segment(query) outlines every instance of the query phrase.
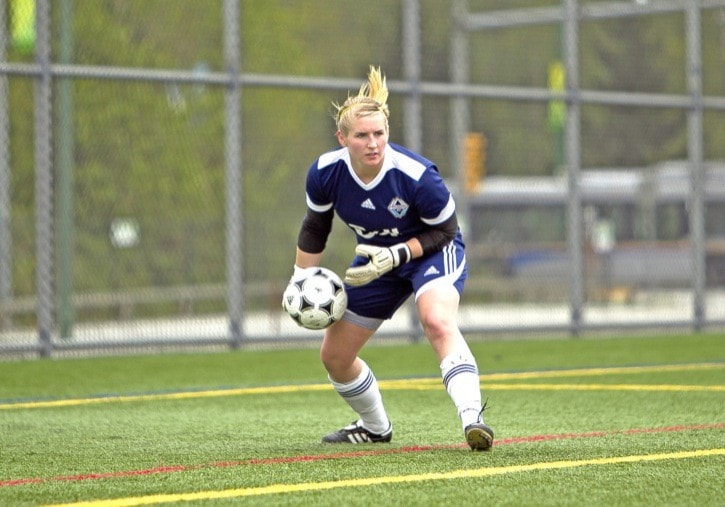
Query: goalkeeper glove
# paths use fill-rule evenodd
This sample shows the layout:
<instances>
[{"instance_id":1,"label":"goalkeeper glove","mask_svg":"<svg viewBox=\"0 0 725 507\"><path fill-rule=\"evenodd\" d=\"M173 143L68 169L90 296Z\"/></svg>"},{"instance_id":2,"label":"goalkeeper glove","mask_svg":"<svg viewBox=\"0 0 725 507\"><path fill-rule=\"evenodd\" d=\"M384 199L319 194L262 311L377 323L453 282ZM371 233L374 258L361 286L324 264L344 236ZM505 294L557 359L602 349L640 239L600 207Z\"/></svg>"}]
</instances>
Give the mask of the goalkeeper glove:
<instances>
[{"instance_id":1,"label":"goalkeeper glove","mask_svg":"<svg viewBox=\"0 0 725 507\"><path fill-rule=\"evenodd\" d=\"M288 283L290 285L299 282L303 280L308 276L309 272L312 268L304 268L300 267L295 264L293 273ZM282 297L283 301L282 305L286 310L285 304L285 300L286 294L284 292Z\"/></svg>"},{"instance_id":2,"label":"goalkeeper glove","mask_svg":"<svg viewBox=\"0 0 725 507\"><path fill-rule=\"evenodd\" d=\"M314 269L313 267L303 268L295 264L293 273L290 279L290 283L296 282L302 280L307 277L310 269Z\"/></svg>"},{"instance_id":3,"label":"goalkeeper glove","mask_svg":"<svg viewBox=\"0 0 725 507\"><path fill-rule=\"evenodd\" d=\"M412 256L409 247L404 243L400 243L389 247L385 247L363 244L358 244L355 250L356 255L369 258L369 262L361 266L352 267L347 269L344 280L348 285L355 286L360 286L368 283L397 267L410 261Z\"/></svg>"}]
</instances>

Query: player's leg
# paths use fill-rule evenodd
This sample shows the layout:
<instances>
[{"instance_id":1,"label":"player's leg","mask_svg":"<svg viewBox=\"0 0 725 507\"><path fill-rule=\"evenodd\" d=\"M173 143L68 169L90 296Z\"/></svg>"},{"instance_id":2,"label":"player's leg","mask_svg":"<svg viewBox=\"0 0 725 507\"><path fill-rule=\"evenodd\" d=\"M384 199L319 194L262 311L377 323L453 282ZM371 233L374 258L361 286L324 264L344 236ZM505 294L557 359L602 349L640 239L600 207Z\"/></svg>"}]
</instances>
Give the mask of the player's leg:
<instances>
[{"instance_id":1,"label":"player's leg","mask_svg":"<svg viewBox=\"0 0 725 507\"><path fill-rule=\"evenodd\" d=\"M456 317L458 309L459 294L453 285L439 285L419 295L416 302L424 331L439 361L444 384L449 395L457 409L464 433L471 448L475 450L488 450L493 442L493 432L483 421L479 374L476 361L457 325Z\"/></svg>"},{"instance_id":2,"label":"player's leg","mask_svg":"<svg viewBox=\"0 0 725 507\"><path fill-rule=\"evenodd\" d=\"M420 321L439 362L444 384L447 391L457 409L469 445L476 450L489 449L493 441L493 432L483 421L483 412L477 363L458 327L457 318L460 297L467 274L463 244L455 240L441 251L426 258L421 263L413 263L411 269L415 270L412 277Z\"/></svg>"},{"instance_id":3,"label":"player's leg","mask_svg":"<svg viewBox=\"0 0 725 507\"><path fill-rule=\"evenodd\" d=\"M326 330L320 352L320 356L333 387L354 411L359 415L359 419L348 426L323 437L323 442L335 443L390 442L392 435L392 427L385 410L377 381L369 367L357 354L372 335L379 324L378 320L362 319L348 313L346 317ZM360 325L370 320L371 326Z\"/></svg>"}]
</instances>

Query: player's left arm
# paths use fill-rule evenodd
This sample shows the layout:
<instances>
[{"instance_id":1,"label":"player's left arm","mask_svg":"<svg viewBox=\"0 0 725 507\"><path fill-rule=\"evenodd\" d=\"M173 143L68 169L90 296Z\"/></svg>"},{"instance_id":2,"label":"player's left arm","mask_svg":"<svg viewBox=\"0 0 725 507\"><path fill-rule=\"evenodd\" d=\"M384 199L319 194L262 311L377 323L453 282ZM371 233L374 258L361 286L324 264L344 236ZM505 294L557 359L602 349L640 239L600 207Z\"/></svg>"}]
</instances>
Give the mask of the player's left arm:
<instances>
[{"instance_id":1,"label":"player's left arm","mask_svg":"<svg viewBox=\"0 0 725 507\"><path fill-rule=\"evenodd\" d=\"M422 232L404 243L408 248L410 253L408 261L410 260L429 255L439 251L456 237L458 230L458 223L456 214L454 212L449 218L438 224L430 225Z\"/></svg>"},{"instance_id":2,"label":"player's left arm","mask_svg":"<svg viewBox=\"0 0 725 507\"><path fill-rule=\"evenodd\" d=\"M429 227L408 242L411 249L412 258L416 258L429 255L441 250L444 246L450 243L456 236L459 228L455 210L449 218L438 224L427 226ZM417 249L413 250L414 243L417 243Z\"/></svg>"},{"instance_id":3,"label":"player's left arm","mask_svg":"<svg viewBox=\"0 0 725 507\"><path fill-rule=\"evenodd\" d=\"M356 248L356 255L370 258L370 262L364 265L347 269L345 276L345 281L348 285L357 286L364 285L397 267L414 259L438 251L455 238L458 230L458 225L456 216L454 211L450 217L439 224L431 225L421 233L405 242L388 247L382 247L373 245L359 244Z\"/></svg>"}]
</instances>

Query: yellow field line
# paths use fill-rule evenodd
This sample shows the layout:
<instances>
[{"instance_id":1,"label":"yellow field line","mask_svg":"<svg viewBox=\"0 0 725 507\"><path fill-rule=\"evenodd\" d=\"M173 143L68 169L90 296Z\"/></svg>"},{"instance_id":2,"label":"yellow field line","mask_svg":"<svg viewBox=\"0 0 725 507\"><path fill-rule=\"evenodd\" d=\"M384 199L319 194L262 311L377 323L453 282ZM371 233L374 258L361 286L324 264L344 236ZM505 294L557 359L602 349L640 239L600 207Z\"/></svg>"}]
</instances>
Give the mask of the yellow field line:
<instances>
[{"instance_id":1,"label":"yellow field line","mask_svg":"<svg viewBox=\"0 0 725 507\"><path fill-rule=\"evenodd\" d=\"M499 383L485 383L482 387L486 390L541 390L554 391L558 390L565 391L636 391L691 392L695 391L708 392L725 392L725 385L686 385L664 384L553 384L513 383L509 384ZM395 384L389 385L384 381L379 382L382 389L389 390L436 390L441 388L438 384L418 383L410 382L406 384Z\"/></svg>"},{"instance_id":2,"label":"yellow field line","mask_svg":"<svg viewBox=\"0 0 725 507\"><path fill-rule=\"evenodd\" d=\"M481 376L481 380L501 380L551 378L624 374L655 373L672 372L713 370L725 368L725 363L696 363L694 364L665 365L620 367L587 368L560 370L507 373L486 374Z\"/></svg>"},{"instance_id":3,"label":"yellow field line","mask_svg":"<svg viewBox=\"0 0 725 507\"><path fill-rule=\"evenodd\" d=\"M725 386L719 385L700 386L696 385L596 384L512 384L490 383L496 380L521 380L541 378L558 378L590 376L688 371L698 371L725 368L725 363L701 363L695 364L630 367L596 368L512 373L489 374L479 376L486 389L511 390L618 390L645 391L702 391L719 392L725 390ZM110 403L192 399L263 394L273 394L330 390L330 384L317 384L273 386L147 394L20 402L0 403L0 410L9 410L66 407ZM441 384L440 377L419 379L383 380L379 382L381 389L398 390L420 390L439 389Z\"/></svg>"},{"instance_id":4,"label":"yellow field line","mask_svg":"<svg viewBox=\"0 0 725 507\"><path fill-rule=\"evenodd\" d=\"M345 488L441 480L468 479L527 472L628 463L697 458L725 455L725 448L613 457L534 463L530 464L458 470L447 472L414 474L410 475L374 477L367 478L290 484L273 484L268 486L171 494L161 494L144 496L97 500L64 504L57 504L52 507L102 507L120 507L179 502L200 501L313 491L320 491Z\"/></svg>"},{"instance_id":5,"label":"yellow field line","mask_svg":"<svg viewBox=\"0 0 725 507\"><path fill-rule=\"evenodd\" d=\"M330 384L311 384L313 385L281 386L275 386L227 389L196 391L188 391L172 393L165 393L138 395L128 395L86 398L40 401L35 401L0 404L0 410L36 408L67 407L72 406L124 402L154 401L163 400L176 400L248 395L318 391L331 389Z\"/></svg>"}]
</instances>

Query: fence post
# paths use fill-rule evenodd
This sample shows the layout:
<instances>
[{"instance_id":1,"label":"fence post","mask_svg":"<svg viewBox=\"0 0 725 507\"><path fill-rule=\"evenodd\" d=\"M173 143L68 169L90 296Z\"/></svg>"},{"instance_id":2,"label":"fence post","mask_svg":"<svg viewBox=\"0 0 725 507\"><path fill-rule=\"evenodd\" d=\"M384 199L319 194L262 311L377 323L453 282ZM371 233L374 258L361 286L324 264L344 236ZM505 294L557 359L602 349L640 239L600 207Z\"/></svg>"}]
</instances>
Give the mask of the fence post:
<instances>
[{"instance_id":1,"label":"fence post","mask_svg":"<svg viewBox=\"0 0 725 507\"><path fill-rule=\"evenodd\" d=\"M239 0L225 0L223 5L224 33L224 62L230 81L225 91L225 124L226 226L226 257L227 307L231 345L234 349L240 347L244 339L243 322L244 305L243 282L243 237L242 222L243 218L242 205L242 163L241 108L242 90L239 77L241 49Z\"/></svg>"},{"instance_id":2,"label":"fence post","mask_svg":"<svg viewBox=\"0 0 725 507\"><path fill-rule=\"evenodd\" d=\"M10 150L6 149L0 157L0 304L11 301L12 296L12 243L11 226L10 173ZM0 76L0 146L9 147L8 79L4 74ZM7 4L3 1L0 5L0 62L5 62L7 57L6 50L8 43L7 28ZM11 325L11 315L0 311L0 331Z\"/></svg>"},{"instance_id":3,"label":"fence post","mask_svg":"<svg viewBox=\"0 0 725 507\"><path fill-rule=\"evenodd\" d=\"M53 237L53 204L52 123L52 107L51 96L52 92L51 57L51 36L50 0L38 0L36 6L36 59L40 72L35 78L35 115L34 119L35 129L35 191L36 213L36 274L38 337L41 357L49 357L52 351L52 335L55 300L54 287L54 263L55 253Z\"/></svg>"},{"instance_id":4,"label":"fence post","mask_svg":"<svg viewBox=\"0 0 725 507\"><path fill-rule=\"evenodd\" d=\"M687 87L693 103L687 112L688 152L691 180L689 200L689 220L693 265L692 281L693 297L693 327L697 332L702 329L705 315L704 300L706 276L705 227L704 219L705 213L704 199L703 128L703 116L700 29L701 25L700 12L697 0L689 0L685 13L686 63L687 67L686 72Z\"/></svg>"},{"instance_id":5,"label":"fence post","mask_svg":"<svg viewBox=\"0 0 725 507\"><path fill-rule=\"evenodd\" d=\"M582 313L584 302L584 275L582 213L582 200L579 186L581 158L580 133L580 108L578 35L579 21L577 0L564 0L564 21L563 25L564 47L564 62L566 73L566 99L567 105L565 131L565 157L568 180L568 249L571 265L570 288L570 328L573 335L579 335L582 324Z\"/></svg>"},{"instance_id":6,"label":"fence post","mask_svg":"<svg viewBox=\"0 0 725 507\"><path fill-rule=\"evenodd\" d=\"M422 97L420 89L421 69L420 16L420 9L419 0L402 0L402 22L403 46L404 79L408 82L410 89L405 98L405 115L404 134L407 146L414 151L420 152L422 148ZM413 299L408 304L410 309L409 330L410 337L412 342L418 342L422 335L422 330L418 320Z\"/></svg>"},{"instance_id":7,"label":"fence post","mask_svg":"<svg viewBox=\"0 0 725 507\"><path fill-rule=\"evenodd\" d=\"M58 320L60 337L66 339L72 338L74 315L72 304L73 283L74 217L73 209L74 147L73 79L69 78L59 78L58 83L57 135L58 139L57 154L57 197L58 275ZM56 3L59 9L59 56L61 64L71 64L73 59L73 42L72 23L73 9L72 0L62 0Z\"/></svg>"}]
</instances>

